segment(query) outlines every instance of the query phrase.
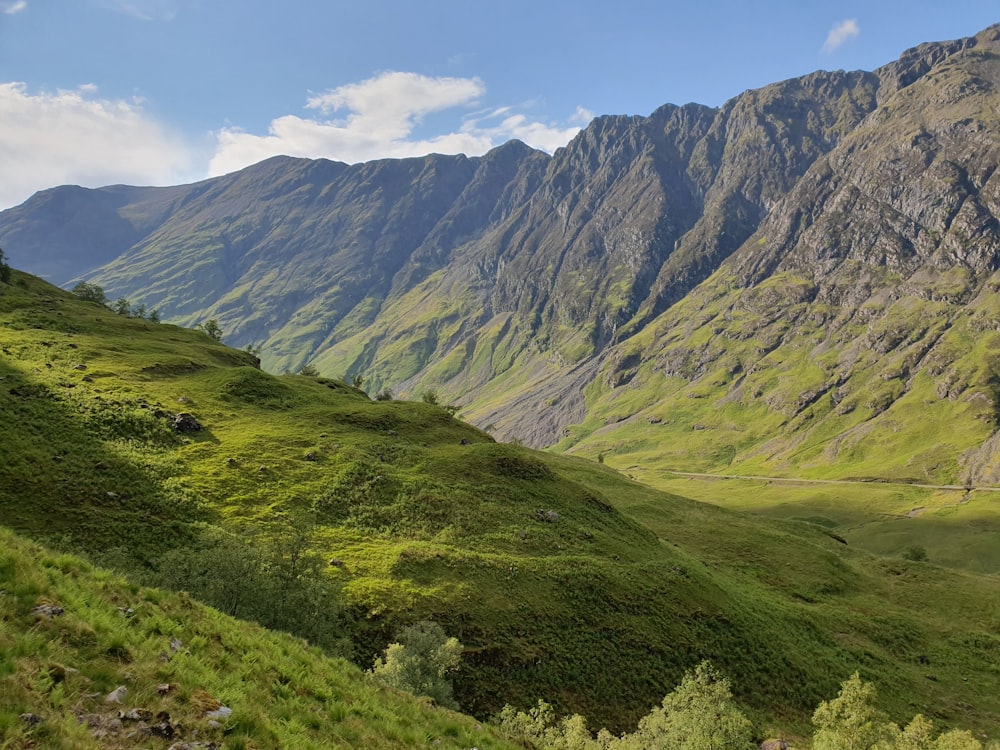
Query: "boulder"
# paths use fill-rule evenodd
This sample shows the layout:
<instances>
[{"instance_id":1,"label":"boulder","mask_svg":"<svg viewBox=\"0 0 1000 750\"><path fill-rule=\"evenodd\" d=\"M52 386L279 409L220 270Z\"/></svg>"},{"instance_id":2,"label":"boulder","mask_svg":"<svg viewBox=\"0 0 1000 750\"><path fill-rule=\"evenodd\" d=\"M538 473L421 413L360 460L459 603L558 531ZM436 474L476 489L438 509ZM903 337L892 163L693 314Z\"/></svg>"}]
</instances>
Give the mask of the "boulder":
<instances>
[{"instance_id":1,"label":"boulder","mask_svg":"<svg viewBox=\"0 0 1000 750\"><path fill-rule=\"evenodd\" d=\"M174 416L170 421L170 426L176 431L180 432L199 431L203 429L202 426L194 416L189 413L183 412Z\"/></svg>"}]
</instances>

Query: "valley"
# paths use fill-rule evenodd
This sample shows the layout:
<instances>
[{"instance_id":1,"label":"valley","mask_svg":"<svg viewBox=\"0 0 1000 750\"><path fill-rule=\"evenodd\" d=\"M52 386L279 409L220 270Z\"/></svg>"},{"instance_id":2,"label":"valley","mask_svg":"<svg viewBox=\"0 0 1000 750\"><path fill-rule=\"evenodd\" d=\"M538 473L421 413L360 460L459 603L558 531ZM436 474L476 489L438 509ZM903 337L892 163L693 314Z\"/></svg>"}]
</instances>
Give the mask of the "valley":
<instances>
[{"instance_id":1,"label":"valley","mask_svg":"<svg viewBox=\"0 0 1000 750\"><path fill-rule=\"evenodd\" d=\"M417 746L510 747L520 742L489 723L508 705L524 711L544 699L558 715L581 714L591 727L626 733L706 659L727 678L757 742L776 736L809 747L815 709L856 673L878 688L880 710L901 725L920 712L942 728L967 728L985 742L1000 739L1000 104L1000 25L959 40L922 44L872 72L823 71L745 92L719 107L665 105L648 116L601 116L551 156L514 140L479 157L433 155L355 164L277 156L229 175L174 187L53 187L0 214L0 246L13 267L0 285L0 725L19 748L101 740L77 721L120 683L225 747ZM459 714L381 685L365 672L405 628L430 621L461 642L461 660L452 678ZM232 721L207 729L202 692L235 708ZM158 653L173 636L193 645L176 659ZM110 747L130 746L118 729Z\"/></svg>"}]
</instances>

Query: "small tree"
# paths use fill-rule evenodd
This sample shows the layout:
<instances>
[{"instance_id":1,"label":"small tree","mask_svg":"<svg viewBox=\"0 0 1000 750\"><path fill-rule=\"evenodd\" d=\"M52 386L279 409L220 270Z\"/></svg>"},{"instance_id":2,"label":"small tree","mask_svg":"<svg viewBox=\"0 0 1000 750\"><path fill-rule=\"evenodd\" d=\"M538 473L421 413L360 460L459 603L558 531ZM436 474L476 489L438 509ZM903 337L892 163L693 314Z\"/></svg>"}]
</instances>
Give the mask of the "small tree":
<instances>
[{"instance_id":1,"label":"small tree","mask_svg":"<svg viewBox=\"0 0 1000 750\"><path fill-rule=\"evenodd\" d=\"M153 308L149 313L147 317L150 322L155 323L161 323L161 316L160 312L158 308Z\"/></svg>"},{"instance_id":2,"label":"small tree","mask_svg":"<svg viewBox=\"0 0 1000 750\"><path fill-rule=\"evenodd\" d=\"M197 328L201 330L216 342L221 342L224 334L217 320L213 318L208 320L203 323L198 324Z\"/></svg>"},{"instance_id":3,"label":"small tree","mask_svg":"<svg viewBox=\"0 0 1000 750\"><path fill-rule=\"evenodd\" d=\"M392 391L388 388L384 388L377 393L374 400L381 401L391 401L393 397Z\"/></svg>"},{"instance_id":4,"label":"small tree","mask_svg":"<svg viewBox=\"0 0 1000 750\"><path fill-rule=\"evenodd\" d=\"M952 730L944 733L934 739L934 724L922 715L918 713L904 729L900 729L895 725L891 725L890 730L892 737L891 746L892 750L982 750L982 744L977 740L967 730Z\"/></svg>"},{"instance_id":5,"label":"small tree","mask_svg":"<svg viewBox=\"0 0 1000 750\"><path fill-rule=\"evenodd\" d=\"M754 750L752 723L745 717L733 700L728 681L708 662L702 662L694 671L685 674L680 684L664 698L661 705L642 718L635 733L622 739L622 747L662 747L677 750Z\"/></svg>"},{"instance_id":6,"label":"small tree","mask_svg":"<svg viewBox=\"0 0 1000 750\"><path fill-rule=\"evenodd\" d=\"M837 698L822 702L813 714L813 722L816 726L813 745L814 750L873 750L889 739L890 725L885 714L875 706L876 692L874 685L862 681L856 671L850 679L843 683Z\"/></svg>"},{"instance_id":7,"label":"small tree","mask_svg":"<svg viewBox=\"0 0 1000 750\"><path fill-rule=\"evenodd\" d=\"M442 706L457 708L453 695L453 688L448 674L456 669L460 663L463 647L455 637L448 637L441 626L431 621L422 621L401 629L397 635L397 641L388 646L382 657L376 659L371 673L377 680L389 686L420 696L430 697Z\"/></svg>"},{"instance_id":8,"label":"small tree","mask_svg":"<svg viewBox=\"0 0 1000 750\"><path fill-rule=\"evenodd\" d=\"M364 377L361 373L357 373L352 376L351 383L354 388L361 389L364 383Z\"/></svg>"},{"instance_id":9,"label":"small tree","mask_svg":"<svg viewBox=\"0 0 1000 750\"><path fill-rule=\"evenodd\" d=\"M0 282L7 284L10 284L11 274L11 269L6 260L3 250L0 248Z\"/></svg>"},{"instance_id":10,"label":"small tree","mask_svg":"<svg viewBox=\"0 0 1000 750\"><path fill-rule=\"evenodd\" d=\"M103 288L96 284L85 282L80 282L70 291L77 297L82 300L104 305L108 304Z\"/></svg>"},{"instance_id":11,"label":"small tree","mask_svg":"<svg viewBox=\"0 0 1000 750\"><path fill-rule=\"evenodd\" d=\"M421 400L426 404L437 405L439 404L439 400L437 395L434 390L428 389L423 392L421 396Z\"/></svg>"},{"instance_id":12,"label":"small tree","mask_svg":"<svg viewBox=\"0 0 1000 750\"><path fill-rule=\"evenodd\" d=\"M123 296L115 300L115 302L111 305L111 309L116 313L120 315L127 316L131 316L131 304L128 299Z\"/></svg>"},{"instance_id":13,"label":"small tree","mask_svg":"<svg viewBox=\"0 0 1000 750\"><path fill-rule=\"evenodd\" d=\"M320 372L316 366L312 363L308 363L301 368L298 374L301 375L311 377L320 377Z\"/></svg>"},{"instance_id":14,"label":"small tree","mask_svg":"<svg viewBox=\"0 0 1000 750\"><path fill-rule=\"evenodd\" d=\"M548 750L603 750L620 747L618 741L606 730L602 730L597 741L593 738L587 727L585 718L577 714L557 719L551 705L540 699L536 706L525 712L518 711L507 704L497 717L496 722L504 733L532 747Z\"/></svg>"}]
</instances>

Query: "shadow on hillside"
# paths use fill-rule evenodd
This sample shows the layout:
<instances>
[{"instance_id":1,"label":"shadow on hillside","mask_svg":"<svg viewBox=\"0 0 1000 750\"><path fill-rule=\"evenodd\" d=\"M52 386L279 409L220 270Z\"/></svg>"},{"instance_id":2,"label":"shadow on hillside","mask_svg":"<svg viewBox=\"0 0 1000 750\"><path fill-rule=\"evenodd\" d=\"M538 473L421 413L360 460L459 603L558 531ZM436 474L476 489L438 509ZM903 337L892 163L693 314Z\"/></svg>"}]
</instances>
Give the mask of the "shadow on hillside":
<instances>
[{"instance_id":1,"label":"shadow on hillside","mask_svg":"<svg viewBox=\"0 0 1000 750\"><path fill-rule=\"evenodd\" d=\"M100 437L102 423L133 420L135 430L157 424L129 413L115 413L112 406L98 405L81 376L59 363L47 370L25 370L15 358L0 353L0 481L0 516L4 524L22 533L57 546L99 554L113 548L123 548L131 556L142 559L178 544L189 537L189 524L203 514L192 499L170 495L163 489L162 478L154 468L157 454L170 449L165 446L117 443Z\"/></svg>"}]
</instances>

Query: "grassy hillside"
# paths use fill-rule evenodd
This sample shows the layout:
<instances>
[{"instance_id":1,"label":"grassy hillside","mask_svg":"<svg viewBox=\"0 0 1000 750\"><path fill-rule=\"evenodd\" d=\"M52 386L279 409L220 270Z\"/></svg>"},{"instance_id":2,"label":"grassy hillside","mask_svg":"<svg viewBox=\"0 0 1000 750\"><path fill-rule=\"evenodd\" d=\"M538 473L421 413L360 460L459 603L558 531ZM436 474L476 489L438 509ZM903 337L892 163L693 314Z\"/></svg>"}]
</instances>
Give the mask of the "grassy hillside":
<instances>
[{"instance_id":1,"label":"grassy hillside","mask_svg":"<svg viewBox=\"0 0 1000 750\"><path fill-rule=\"evenodd\" d=\"M470 718L379 687L347 661L329 658L300 640L228 618L181 595L139 587L68 554L54 553L0 528L0 743L5 749L36 748L64 749L149 747L166 748L177 741L224 742L226 748L396 748L401 747L502 748L514 746ZM213 727L207 714L221 705L233 712ZM105 699L123 685L127 689L119 704Z\"/></svg>"},{"instance_id":2,"label":"grassy hillside","mask_svg":"<svg viewBox=\"0 0 1000 750\"><path fill-rule=\"evenodd\" d=\"M685 670L707 657L731 678L737 698L751 713L763 734L785 729L805 733L810 711L855 670L877 683L889 709L902 720L919 710L948 724L987 729L1000 719L1000 699L993 689L1000 674L1000 582L916 562L883 560L850 550L818 524L768 522L648 489L597 463L500 444L435 405L372 400L338 381L300 376L273 377L255 368L253 356L220 345L198 332L116 315L28 276L15 273L14 284L0 287L0 447L0 517L21 533L129 565L155 569L169 549L193 553L199 529L217 525L253 543L267 544L293 527L306 528L310 549L336 562L323 575L342 592L344 633L358 662L367 665L400 625L431 617L468 647L455 690L462 708L482 718L508 702L525 707L544 697L562 711L583 712L595 726L626 727L672 688ZM179 412L191 413L203 429L177 433L168 423Z\"/></svg>"}]
</instances>

